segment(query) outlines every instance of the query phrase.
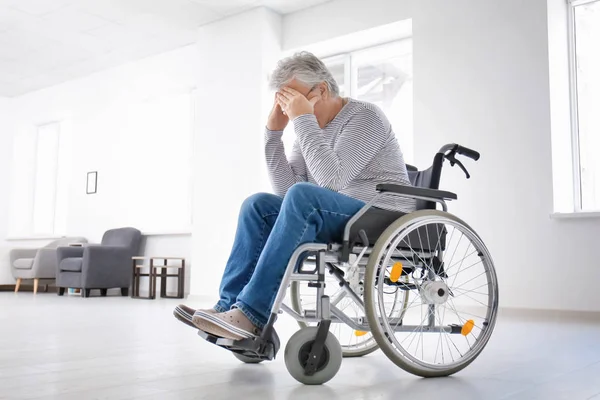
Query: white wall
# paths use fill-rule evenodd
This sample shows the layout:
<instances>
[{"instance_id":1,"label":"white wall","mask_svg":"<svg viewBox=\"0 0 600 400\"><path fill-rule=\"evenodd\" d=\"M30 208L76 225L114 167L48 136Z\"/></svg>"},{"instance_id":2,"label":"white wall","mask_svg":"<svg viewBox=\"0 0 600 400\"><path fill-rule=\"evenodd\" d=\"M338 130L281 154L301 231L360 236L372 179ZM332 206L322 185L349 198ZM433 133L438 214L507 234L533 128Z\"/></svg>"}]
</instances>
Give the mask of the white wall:
<instances>
[{"instance_id":1,"label":"white wall","mask_svg":"<svg viewBox=\"0 0 600 400\"><path fill-rule=\"evenodd\" d=\"M198 127L195 138L194 153L194 202L193 257L197 261L191 284L191 294L217 298L220 279L231 249L240 205L244 199L255 192L269 190L264 160L263 137L269 101L267 89L267 75L275 65L280 51L280 16L264 8L259 8L200 28L197 48L200 60L197 76L198 88L197 109Z\"/></svg>"},{"instance_id":2,"label":"white wall","mask_svg":"<svg viewBox=\"0 0 600 400\"><path fill-rule=\"evenodd\" d=\"M116 117L127 115L129 105L145 100L187 91L195 87L195 67L197 63L197 54L194 46L189 46L148 58L15 98L10 100L15 129L5 131L1 128L0 143L0 152L10 152L11 146L4 146L4 141L9 141L12 134L23 128L54 120L65 120L64 131L70 138L69 160L71 173L66 181L67 191L61 203L66 235L86 236L92 242L98 242L105 230L124 225L118 211L121 193L119 185L113 185L120 173L118 149L122 127L114 126L125 121ZM147 238L147 254L163 256L184 256L191 266L191 234L174 236L154 235ZM85 173L94 170L99 171L99 186L97 195L85 195ZM0 232L2 239L7 235L5 217L8 207L4 202L6 196L0 196ZM147 155L133 152L129 157L138 160L140 173L144 173L144 164L161 161L148 159ZM11 168L5 161L11 159L11 155L0 158L1 166L7 167L0 170L0 184L4 183L4 176ZM145 199L153 195L152 191L161 189L156 187L137 194L141 207ZM0 270L5 270L8 259L0 253ZM10 242L6 246L22 245L24 243ZM149 210L148 218L152 218L152 213L162 210ZM37 246L39 242L27 242L31 246Z\"/></svg>"},{"instance_id":3,"label":"white wall","mask_svg":"<svg viewBox=\"0 0 600 400\"><path fill-rule=\"evenodd\" d=\"M500 280L501 306L577 310L600 310L600 293L594 285L600 276L595 248L600 229L597 220L552 220L553 193L548 25L546 0L508 0L500 1L484 0L426 0L412 1L378 0L367 2L338 0L284 17L285 47L296 47L396 20L413 17L415 145L417 162L426 167L436 149L446 142L458 142L481 151L482 157L478 163L466 162L473 178L467 182L459 170L446 169L442 185L458 192L460 200L450 209L473 225L481 235L492 252ZM550 28L553 40L563 40L564 22L551 15L550 22L560 26ZM569 135L564 119L555 124L555 135ZM564 72L565 66L553 64L553 71ZM573 278L577 281L573 288L565 287ZM564 92L564 81L556 92ZM305 21L312 21L308 30Z\"/></svg>"},{"instance_id":4,"label":"white wall","mask_svg":"<svg viewBox=\"0 0 600 400\"><path fill-rule=\"evenodd\" d=\"M474 179L465 182L459 171L452 171L443 182L444 186L458 191L461 199L453 209L471 223L483 237L494 257L500 281L501 305L510 307L587 310L600 310L600 294L593 283L600 277L595 249L600 232L600 225L594 220L560 221L549 219L553 209L553 194L547 8L546 0L506 0L501 2L461 0L450 3L440 0L420 1L413 18L415 61L415 145L419 159L426 160L440 143L455 141L480 150L483 158L477 163L470 163ZM565 284L573 276L580 276L573 288L567 288Z\"/></svg>"},{"instance_id":5,"label":"white wall","mask_svg":"<svg viewBox=\"0 0 600 400\"><path fill-rule=\"evenodd\" d=\"M480 150L482 157L478 163L466 162L474 177L466 182L458 169L447 169L442 182L443 186L457 191L460 199L451 209L471 224L480 234L488 246L495 261L501 287L501 304L505 307L568 308L563 296L547 295L557 292L562 276L556 272L564 261L564 257L552 252L559 246L555 241L562 230L549 219L552 208L552 182L546 10L544 0L535 0L525 3L515 0L491 3L461 0L450 6L441 1L424 1L415 12L413 23L415 59L415 147L418 161L426 162L440 144L455 142Z\"/></svg>"}]
</instances>

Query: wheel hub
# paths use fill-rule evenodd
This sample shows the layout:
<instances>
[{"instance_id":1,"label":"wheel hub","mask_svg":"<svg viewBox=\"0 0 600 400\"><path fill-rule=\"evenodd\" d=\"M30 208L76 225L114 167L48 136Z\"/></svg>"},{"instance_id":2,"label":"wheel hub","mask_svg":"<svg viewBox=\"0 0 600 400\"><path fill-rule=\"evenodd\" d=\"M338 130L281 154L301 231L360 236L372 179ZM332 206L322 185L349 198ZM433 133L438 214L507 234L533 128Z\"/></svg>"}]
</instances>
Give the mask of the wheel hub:
<instances>
[{"instance_id":1,"label":"wheel hub","mask_svg":"<svg viewBox=\"0 0 600 400\"><path fill-rule=\"evenodd\" d=\"M306 367L312 348L314 341L311 341L306 343L302 346L300 351L298 355L300 363L303 367ZM327 364L329 360L329 352L327 347L325 346L322 353L319 361L317 365L317 372L323 369Z\"/></svg>"},{"instance_id":2,"label":"wheel hub","mask_svg":"<svg viewBox=\"0 0 600 400\"><path fill-rule=\"evenodd\" d=\"M429 281L422 284L420 291L421 295L423 298L425 304L434 304L438 305L446 303L449 296L449 291L448 287L445 282L441 281Z\"/></svg>"},{"instance_id":3,"label":"wheel hub","mask_svg":"<svg viewBox=\"0 0 600 400\"><path fill-rule=\"evenodd\" d=\"M361 278L360 270L358 265L351 265L347 270L346 275L346 279L349 285L351 290L357 294L362 295L364 291L363 281L362 283Z\"/></svg>"}]
</instances>

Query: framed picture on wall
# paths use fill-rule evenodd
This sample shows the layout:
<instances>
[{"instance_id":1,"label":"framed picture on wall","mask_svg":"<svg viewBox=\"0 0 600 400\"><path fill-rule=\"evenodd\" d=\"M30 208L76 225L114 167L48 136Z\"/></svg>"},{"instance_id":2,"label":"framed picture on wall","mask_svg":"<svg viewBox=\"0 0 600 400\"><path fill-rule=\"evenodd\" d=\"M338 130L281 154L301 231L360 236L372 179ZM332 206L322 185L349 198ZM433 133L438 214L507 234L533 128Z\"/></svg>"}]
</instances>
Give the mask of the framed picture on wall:
<instances>
[{"instance_id":1,"label":"framed picture on wall","mask_svg":"<svg viewBox=\"0 0 600 400\"><path fill-rule=\"evenodd\" d=\"M86 194L95 194L97 191L97 171L87 172Z\"/></svg>"}]
</instances>

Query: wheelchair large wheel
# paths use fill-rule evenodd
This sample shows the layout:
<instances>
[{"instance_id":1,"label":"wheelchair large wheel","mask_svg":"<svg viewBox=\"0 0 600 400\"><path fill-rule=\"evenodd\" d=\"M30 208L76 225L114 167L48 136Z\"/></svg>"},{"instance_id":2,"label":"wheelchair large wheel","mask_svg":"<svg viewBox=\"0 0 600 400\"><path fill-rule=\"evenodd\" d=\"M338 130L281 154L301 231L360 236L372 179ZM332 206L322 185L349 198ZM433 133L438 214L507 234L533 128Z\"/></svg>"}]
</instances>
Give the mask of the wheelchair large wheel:
<instances>
[{"instance_id":1,"label":"wheelchair large wheel","mask_svg":"<svg viewBox=\"0 0 600 400\"><path fill-rule=\"evenodd\" d=\"M385 230L376 243L370 256L365 277L365 304L368 321L375 339L388 358L408 372L424 377L448 376L465 368L481 353L490 338L496 321L498 306L498 290L497 279L492 259L482 240L465 222L448 213L435 210L422 210L401 217ZM402 318L389 318L388 308L400 308L404 310ZM404 291L410 295L389 298L394 291ZM394 304L398 300L407 303L402 305ZM408 277L408 281L398 279L403 276Z\"/></svg>"},{"instance_id":2,"label":"wheelchair large wheel","mask_svg":"<svg viewBox=\"0 0 600 400\"><path fill-rule=\"evenodd\" d=\"M378 349L377 343L370 332L357 331L345 324L339 323L335 323L331 325L330 331L338 340L341 345L343 357L360 357L372 353ZM362 310L339 286L337 280L328 274L326 280L326 292L330 297L331 303L352 318L366 318ZM315 301L316 297L314 288L308 287L308 282L303 282L293 281L290 288L291 304L294 311L302 315L305 310L310 309L314 310L316 307ZM300 328L305 328L309 326L316 326L317 322L308 324L304 322L298 321Z\"/></svg>"}]
</instances>

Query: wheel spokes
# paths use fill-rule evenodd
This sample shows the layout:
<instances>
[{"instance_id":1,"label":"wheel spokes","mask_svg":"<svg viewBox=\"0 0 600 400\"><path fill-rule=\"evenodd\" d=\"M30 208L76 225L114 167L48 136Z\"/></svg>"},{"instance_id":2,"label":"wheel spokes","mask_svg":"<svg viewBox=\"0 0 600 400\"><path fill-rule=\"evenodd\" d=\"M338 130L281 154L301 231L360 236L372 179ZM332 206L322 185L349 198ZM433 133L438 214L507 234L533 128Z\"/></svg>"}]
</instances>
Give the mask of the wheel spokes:
<instances>
[{"instance_id":1,"label":"wheel spokes","mask_svg":"<svg viewBox=\"0 0 600 400\"><path fill-rule=\"evenodd\" d=\"M489 272L493 271L487 251L474 233L453 220L438 218L434 220L416 222L392 236L379 259L379 270L376 288L375 305L380 324L391 344L402 357L425 368L448 368L467 361L481 350L490 335L489 322L495 319L497 300L492 288L495 284L495 276ZM392 255L400 250L409 253L403 258L412 271L410 276L406 275L402 289L406 295L397 297L400 304L392 304L384 298L384 291L389 289L389 268ZM391 308L403 309L401 320L390 322L387 317ZM412 231L414 240L409 241L408 236ZM434 281L437 286L428 285ZM430 287L438 288L436 293Z\"/></svg>"}]
</instances>

